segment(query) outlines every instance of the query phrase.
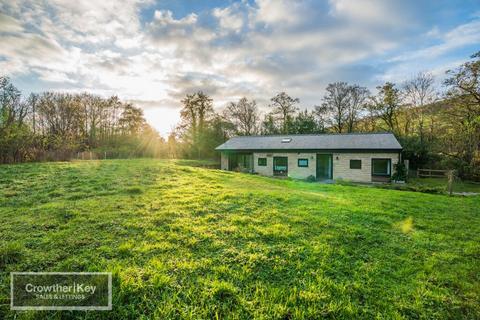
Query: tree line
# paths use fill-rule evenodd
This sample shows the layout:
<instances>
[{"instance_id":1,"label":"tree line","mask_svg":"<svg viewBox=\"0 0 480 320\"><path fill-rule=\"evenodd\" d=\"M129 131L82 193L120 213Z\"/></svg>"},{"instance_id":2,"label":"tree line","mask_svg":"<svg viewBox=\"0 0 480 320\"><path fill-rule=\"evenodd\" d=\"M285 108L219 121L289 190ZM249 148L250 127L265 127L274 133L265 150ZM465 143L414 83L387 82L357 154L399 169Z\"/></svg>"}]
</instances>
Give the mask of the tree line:
<instances>
[{"instance_id":1,"label":"tree line","mask_svg":"<svg viewBox=\"0 0 480 320\"><path fill-rule=\"evenodd\" d=\"M45 160L67 160L73 158L77 152L86 151L108 152L110 157L147 156L156 156L164 153L167 148L165 141L146 122L141 109L129 103L122 102L115 96L106 99L98 96L86 93L78 94L47 92L37 94L33 93L24 99L19 91L7 77L0 77L0 162L5 163Z\"/></svg>"},{"instance_id":2,"label":"tree line","mask_svg":"<svg viewBox=\"0 0 480 320\"><path fill-rule=\"evenodd\" d=\"M220 112L214 112L212 99L202 92L187 95L182 101L181 122L176 130L175 135L181 143L182 155L193 158L215 157L214 147L233 135L343 133L388 131L394 133L404 148L404 158L409 159L412 168L455 168L461 176L467 178L478 177L480 170L479 148L480 140L480 53L476 53L466 62L456 69L447 71L447 77L443 82L445 91L441 93L437 92L434 78L431 73L421 72L406 82L399 84L389 82L377 87L374 93L359 85L340 82L328 84L322 102L309 110L300 108L300 100L282 91L271 98L267 108L268 112L262 116L255 100L244 97L235 102L231 102Z\"/></svg>"},{"instance_id":3,"label":"tree line","mask_svg":"<svg viewBox=\"0 0 480 320\"><path fill-rule=\"evenodd\" d=\"M69 160L81 151L108 152L108 157L217 158L214 148L233 135L343 133L391 131L396 135L404 147L404 158L409 159L413 168L456 168L462 177L472 177L479 174L480 112L480 52L458 68L448 71L444 84L444 93L440 94L436 90L434 77L428 73L420 73L408 81L398 84L387 82L377 87L374 93L359 85L340 82L329 83L319 104L308 109L300 107L300 100L282 91L270 99L266 113L260 113L256 100L245 97L227 104L222 111L214 111L212 98L202 92L188 94L181 100L180 123L165 141L146 121L141 109L114 96L105 98L86 93L77 94L69 93L45 92L24 97L7 77L0 77L0 161L4 163L49 160Z\"/></svg>"}]
</instances>

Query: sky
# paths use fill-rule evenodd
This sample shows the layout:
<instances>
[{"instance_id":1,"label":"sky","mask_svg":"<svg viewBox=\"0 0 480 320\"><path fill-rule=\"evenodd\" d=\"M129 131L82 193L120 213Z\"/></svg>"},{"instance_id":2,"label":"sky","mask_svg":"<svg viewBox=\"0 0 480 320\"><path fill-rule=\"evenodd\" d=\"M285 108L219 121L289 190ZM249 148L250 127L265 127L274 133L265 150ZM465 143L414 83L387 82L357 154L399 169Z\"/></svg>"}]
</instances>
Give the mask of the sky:
<instances>
[{"instance_id":1,"label":"sky","mask_svg":"<svg viewBox=\"0 0 480 320\"><path fill-rule=\"evenodd\" d=\"M163 135L167 135L179 121L180 100L187 94L201 90L213 97L215 110L220 110L230 101L235 101L244 96L256 100L262 112L268 112L269 98L282 91L300 99L300 107L310 109L321 102L327 84L338 80L365 86L375 93L375 87L388 80L400 84L422 71L431 71L440 87L446 71L459 65L480 49L480 1L428 0L248 0L239 1L161 0L54 0L46 1L0 0L0 75L9 76L17 87L25 94L50 90L66 92L91 92L105 97L116 95L125 101L131 101L144 110L147 121Z\"/></svg>"}]
</instances>

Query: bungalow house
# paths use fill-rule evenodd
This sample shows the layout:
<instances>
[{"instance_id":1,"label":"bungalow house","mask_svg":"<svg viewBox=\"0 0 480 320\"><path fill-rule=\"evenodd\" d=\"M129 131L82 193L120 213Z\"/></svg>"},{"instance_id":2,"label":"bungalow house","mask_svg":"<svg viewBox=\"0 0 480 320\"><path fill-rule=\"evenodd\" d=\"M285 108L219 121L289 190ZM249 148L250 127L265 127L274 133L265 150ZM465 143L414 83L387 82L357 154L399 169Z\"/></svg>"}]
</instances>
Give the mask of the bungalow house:
<instances>
[{"instance_id":1,"label":"bungalow house","mask_svg":"<svg viewBox=\"0 0 480 320\"><path fill-rule=\"evenodd\" d=\"M342 179L360 182L384 182L389 181L392 174L393 166L400 161L401 146L393 134L389 133L356 133L350 134L282 135L258 136L240 136L232 138L215 149L221 152L221 169L233 171L235 170L254 173L267 176L286 176L299 179L314 178L318 180Z\"/></svg>"}]
</instances>

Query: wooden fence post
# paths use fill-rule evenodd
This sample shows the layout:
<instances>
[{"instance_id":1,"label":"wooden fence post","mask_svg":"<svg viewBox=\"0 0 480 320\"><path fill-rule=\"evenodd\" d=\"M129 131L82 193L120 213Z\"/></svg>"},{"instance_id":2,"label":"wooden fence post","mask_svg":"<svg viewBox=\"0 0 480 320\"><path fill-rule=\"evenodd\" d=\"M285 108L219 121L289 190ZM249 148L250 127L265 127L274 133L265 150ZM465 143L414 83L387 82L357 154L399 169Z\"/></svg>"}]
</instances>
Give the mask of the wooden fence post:
<instances>
[{"instance_id":1,"label":"wooden fence post","mask_svg":"<svg viewBox=\"0 0 480 320\"><path fill-rule=\"evenodd\" d=\"M454 172L454 170L449 170L448 173L448 182L447 186L449 195L452 195L453 191Z\"/></svg>"}]
</instances>

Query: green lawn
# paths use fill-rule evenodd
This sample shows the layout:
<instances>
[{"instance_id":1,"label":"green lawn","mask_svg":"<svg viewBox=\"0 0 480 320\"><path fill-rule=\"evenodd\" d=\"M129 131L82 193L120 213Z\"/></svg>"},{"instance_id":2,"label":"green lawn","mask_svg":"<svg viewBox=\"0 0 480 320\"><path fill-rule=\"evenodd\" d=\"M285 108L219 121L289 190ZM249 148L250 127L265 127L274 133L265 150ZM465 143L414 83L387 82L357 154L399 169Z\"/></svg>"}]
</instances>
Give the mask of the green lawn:
<instances>
[{"instance_id":1,"label":"green lawn","mask_svg":"<svg viewBox=\"0 0 480 320\"><path fill-rule=\"evenodd\" d=\"M178 162L138 159L12 165L0 166L0 319L74 318L79 319L216 319L321 319L427 318L480 319L480 197L457 197L352 186L320 184L268 178L191 166L193 162ZM13 312L9 310L9 275L10 271L113 271L113 310L101 312Z\"/></svg>"}]
</instances>

